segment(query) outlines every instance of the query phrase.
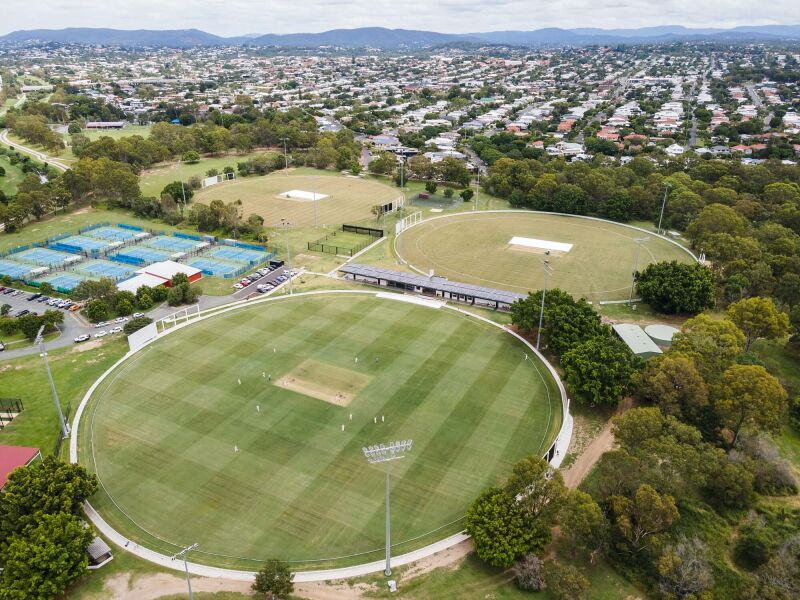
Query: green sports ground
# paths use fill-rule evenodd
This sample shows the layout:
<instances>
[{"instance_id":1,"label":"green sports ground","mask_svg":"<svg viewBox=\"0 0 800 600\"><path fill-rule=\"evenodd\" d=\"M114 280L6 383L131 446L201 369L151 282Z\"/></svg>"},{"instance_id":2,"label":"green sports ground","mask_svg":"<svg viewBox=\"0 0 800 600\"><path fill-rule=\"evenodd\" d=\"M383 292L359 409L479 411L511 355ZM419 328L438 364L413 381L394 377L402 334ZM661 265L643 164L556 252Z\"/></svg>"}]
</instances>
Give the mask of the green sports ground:
<instances>
[{"instance_id":1,"label":"green sports ground","mask_svg":"<svg viewBox=\"0 0 800 600\"><path fill-rule=\"evenodd\" d=\"M447 308L436 309L378 297L372 293L339 293L289 297L257 304L198 321L147 346L110 373L93 395L82 419L80 460L99 475L103 490L91 501L105 519L124 535L170 555L182 544L200 543L193 561L250 569L275 556L306 568L367 562L381 557L384 538L384 470L365 461L362 446L398 439L414 439L413 452L392 466L392 521L395 552L410 550L459 530L466 507L482 489L497 482L521 457L544 454L561 427L561 399L557 385L542 362L525 359L526 345L499 327Z\"/></svg>"},{"instance_id":2,"label":"green sports ground","mask_svg":"<svg viewBox=\"0 0 800 600\"><path fill-rule=\"evenodd\" d=\"M472 213L462 213L425 220L401 233L394 246L400 257L417 270L426 274L430 271L455 281L509 290L520 293L541 289L544 283L543 260L548 260L552 270L548 278L548 287L558 287L574 295L600 301L627 299L630 291L631 277L637 254L637 238L648 238L639 251L638 270L653 262L676 260L682 262L693 262L693 257L680 246L654 234L613 222L572 216L524 211L489 211ZM569 252L545 254L511 246L508 242L515 236L572 244Z\"/></svg>"}]
</instances>

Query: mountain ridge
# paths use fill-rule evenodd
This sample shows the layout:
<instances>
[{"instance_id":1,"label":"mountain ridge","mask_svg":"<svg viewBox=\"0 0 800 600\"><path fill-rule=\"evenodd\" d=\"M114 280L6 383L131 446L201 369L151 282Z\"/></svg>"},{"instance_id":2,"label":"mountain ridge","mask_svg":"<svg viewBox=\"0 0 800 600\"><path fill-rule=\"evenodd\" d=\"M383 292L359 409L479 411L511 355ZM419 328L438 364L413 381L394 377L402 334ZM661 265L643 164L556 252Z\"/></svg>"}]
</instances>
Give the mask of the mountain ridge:
<instances>
[{"instance_id":1,"label":"mountain ridge","mask_svg":"<svg viewBox=\"0 0 800 600\"><path fill-rule=\"evenodd\" d=\"M78 43L100 45L182 47L236 45L293 47L309 47L332 46L349 48L370 47L388 49L428 47L458 42L463 43L532 46L569 46L656 43L687 41L765 41L800 40L800 25L784 25L742 26L727 29L715 28L692 28L676 25L623 29L582 28L566 29L553 27L530 30L510 30L456 34L431 31L379 27L343 28L314 33L266 34L251 34L229 37L220 36L197 29L152 30L148 29L125 30L106 28L76 28L17 30L0 37L0 44L54 43Z\"/></svg>"}]
</instances>

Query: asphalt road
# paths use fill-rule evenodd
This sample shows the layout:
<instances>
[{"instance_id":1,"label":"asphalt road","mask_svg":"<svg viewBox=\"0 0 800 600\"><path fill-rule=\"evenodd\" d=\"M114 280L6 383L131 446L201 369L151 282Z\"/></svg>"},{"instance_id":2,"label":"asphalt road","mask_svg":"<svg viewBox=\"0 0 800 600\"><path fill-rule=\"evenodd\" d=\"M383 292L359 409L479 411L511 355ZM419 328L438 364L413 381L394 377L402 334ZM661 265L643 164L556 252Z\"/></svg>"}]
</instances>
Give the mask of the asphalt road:
<instances>
[{"instance_id":1,"label":"asphalt road","mask_svg":"<svg viewBox=\"0 0 800 600\"><path fill-rule=\"evenodd\" d=\"M36 150L12 141L8 137L8 130L4 129L0 131L0 142L29 155L42 162L45 162L57 169L64 171L68 170L68 166L57 158L49 156Z\"/></svg>"}]
</instances>

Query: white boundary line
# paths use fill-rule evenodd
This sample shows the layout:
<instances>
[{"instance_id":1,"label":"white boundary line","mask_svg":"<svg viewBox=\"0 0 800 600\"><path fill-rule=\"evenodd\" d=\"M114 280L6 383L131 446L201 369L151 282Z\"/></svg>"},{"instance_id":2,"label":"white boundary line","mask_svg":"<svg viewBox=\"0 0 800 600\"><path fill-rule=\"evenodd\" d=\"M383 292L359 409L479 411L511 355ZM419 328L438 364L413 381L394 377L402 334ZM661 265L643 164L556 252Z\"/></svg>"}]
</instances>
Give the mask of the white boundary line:
<instances>
[{"instance_id":1,"label":"white boundary line","mask_svg":"<svg viewBox=\"0 0 800 600\"><path fill-rule=\"evenodd\" d=\"M693 252L676 241L657 233L632 225L589 216L554 212L527 210L500 209L480 211L470 211L447 214L433 217L413 223L395 235L392 248L394 253L402 263L418 273L427 276L428 274L406 261L397 249L397 241L402 234L418 225L436 220L460 216L476 216L484 214L495 214L499 213L522 214L550 215L582 219L611 224L635 230L668 242L676 246L685 252L696 262L700 262L698 258Z\"/></svg>"},{"instance_id":2,"label":"white boundary line","mask_svg":"<svg viewBox=\"0 0 800 600\"><path fill-rule=\"evenodd\" d=\"M380 297L381 292L354 290L322 290L293 294L289 296L269 297L249 301L245 300L205 311L197 318L177 325L162 332L133 351L129 351L100 376L92 385L83 397L74 415L69 449L70 463L77 463L81 419L90 399L99 386L121 365L130 358L159 339L211 317L256 304L279 301L299 297L329 294L356 294ZM445 303L446 308L491 325L509 333L519 340L545 364L558 386L562 402L562 425L554 443L558 452L550 463L557 468L563 459L572 434L573 420L569 412L569 398L556 370L534 346L514 331L487 318ZM87 501L83 504L87 515L97 529L113 543L137 556L166 568L182 571L182 565L168 556L145 547L117 532ZM295 574L295 582L326 581L361 576L382 571L385 566L384 559L374 562L342 568L311 571L300 571ZM399 566L411 563L451 547L470 537L462 532L413 551L394 557L392 561L394 565ZM189 562L188 569L191 573L200 576L246 581L253 580L256 572L222 568Z\"/></svg>"}]
</instances>

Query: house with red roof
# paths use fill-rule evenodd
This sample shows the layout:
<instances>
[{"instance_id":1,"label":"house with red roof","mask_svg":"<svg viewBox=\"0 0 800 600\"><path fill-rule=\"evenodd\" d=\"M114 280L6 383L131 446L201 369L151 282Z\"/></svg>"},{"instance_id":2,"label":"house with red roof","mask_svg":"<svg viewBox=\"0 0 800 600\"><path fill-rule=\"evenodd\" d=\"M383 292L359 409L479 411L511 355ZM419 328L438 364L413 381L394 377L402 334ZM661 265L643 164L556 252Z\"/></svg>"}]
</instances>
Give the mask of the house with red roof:
<instances>
[{"instance_id":1,"label":"house with red roof","mask_svg":"<svg viewBox=\"0 0 800 600\"><path fill-rule=\"evenodd\" d=\"M36 460L42 458L40 450L36 448L16 446L0 445L0 491L5 485L9 476L16 468L28 466Z\"/></svg>"}]
</instances>

